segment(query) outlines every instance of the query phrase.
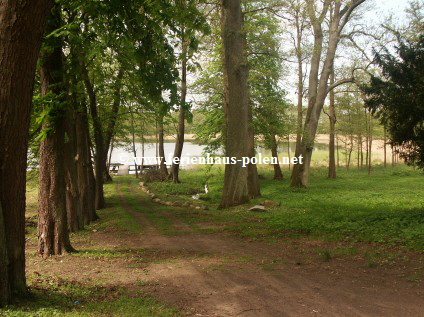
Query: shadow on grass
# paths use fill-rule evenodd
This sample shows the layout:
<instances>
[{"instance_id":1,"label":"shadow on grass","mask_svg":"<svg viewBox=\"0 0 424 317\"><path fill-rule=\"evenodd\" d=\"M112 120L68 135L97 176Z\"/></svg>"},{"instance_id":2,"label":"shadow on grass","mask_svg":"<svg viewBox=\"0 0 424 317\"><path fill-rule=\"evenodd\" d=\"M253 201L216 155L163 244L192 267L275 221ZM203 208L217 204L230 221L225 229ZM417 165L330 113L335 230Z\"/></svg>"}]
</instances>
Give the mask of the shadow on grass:
<instances>
[{"instance_id":1,"label":"shadow on grass","mask_svg":"<svg viewBox=\"0 0 424 317\"><path fill-rule=\"evenodd\" d=\"M92 286L73 281L68 281L56 278L42 278L38 276L32 276L30 282L29 295L19 300L13 305L0 310L0 315L17 317L26 316L94 316L146 316L171 317L181 316L178 310L162 304L150 297L142 293L138 285L130 285L125 288L114 286Z\"/></svg>"}]
</instances>

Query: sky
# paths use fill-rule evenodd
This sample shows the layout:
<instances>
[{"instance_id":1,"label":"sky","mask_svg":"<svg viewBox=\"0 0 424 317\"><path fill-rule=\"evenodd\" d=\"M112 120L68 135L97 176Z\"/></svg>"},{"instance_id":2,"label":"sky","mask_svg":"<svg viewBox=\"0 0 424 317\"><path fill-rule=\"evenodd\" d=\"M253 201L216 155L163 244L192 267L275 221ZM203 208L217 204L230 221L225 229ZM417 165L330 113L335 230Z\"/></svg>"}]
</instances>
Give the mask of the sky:
<instances>
[{"instance_id":1,"label":"sky","mask_svg":"<svg viewBox=\"0 0 424 317\"><path fill-rule=\"evenodd\" d=\"M394 15L395 19L399 19L399 21L401 21L405 19L405 10L408 6L408 0L373 0L369 2L372 2L375 6L376 10L374 12L370 12L370 16L374 15L374 16L378 17L382 14L384 15L388 15L392 13Z\"/></svg>"}]
</instances>

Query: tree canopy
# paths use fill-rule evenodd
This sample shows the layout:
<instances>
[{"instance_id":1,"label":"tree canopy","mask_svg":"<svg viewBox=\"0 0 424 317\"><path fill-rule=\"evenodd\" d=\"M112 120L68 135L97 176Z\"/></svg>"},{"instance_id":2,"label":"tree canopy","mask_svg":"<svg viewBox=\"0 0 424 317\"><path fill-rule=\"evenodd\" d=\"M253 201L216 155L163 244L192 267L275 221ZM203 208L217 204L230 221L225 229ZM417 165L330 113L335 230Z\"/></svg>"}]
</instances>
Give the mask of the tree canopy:
<instances>
[{"instance_id":1,"label":"tree canopy","mask_svg":"<svg viewBox=\"0 0 424 317\"><path fill-rule=\"evenodd\" d=\"M417 42L413 42L399 38L395 53L391 53L387 48L383 53L375 53L376 62L381 72L381 76L372 76L369 85L364 85L363 90L367 96L366 105L375 114L380 118L382 124L385 125L390 134L393 145L400 146L401 156L409 163L424 167L424 36L421 35Z\"/></svg>"}]
</instances>

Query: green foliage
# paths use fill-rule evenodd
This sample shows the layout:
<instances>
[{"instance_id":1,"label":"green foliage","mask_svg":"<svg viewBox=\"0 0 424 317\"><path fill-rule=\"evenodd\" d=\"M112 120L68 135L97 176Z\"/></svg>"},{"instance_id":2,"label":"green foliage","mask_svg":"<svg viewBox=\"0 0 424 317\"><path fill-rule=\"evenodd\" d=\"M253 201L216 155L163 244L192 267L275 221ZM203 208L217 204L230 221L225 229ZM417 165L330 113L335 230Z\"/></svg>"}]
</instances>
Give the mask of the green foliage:
<instances>
[{"instance_id":1,"label":"green foliage","mask_svg":"<svg viewBox=\"0 0 424 317\"><path fill-rule=\"evenodd\" d=\"M271 170L260 170L259 173L267 178L261 180L262 197L252 202L252 204L265 200L271 200L282 206L273 208L265 213L252 213L245 211L249 208L245 206L229 210L214 210L219 202L223 181L223 175L219 166L215 166L209 183L209 193L205 196L212 211L192 214L188 211L181 211L177 215L186 221L193 223L212 221L222 224L226 230L247 237L272 239L274 237L293 238L305 236L309 237L353 241L362 241L406 246L424 252L424 216L422 208L424 204L422 188L423 174L405 166L400 166L393 169L374 168L372 177L368 177L365 171L354 171L346 172L343 168L338 171L339 176L337 180L326 179L327 168L312 169L312 180L309 190L297 190L289 189L287 179L282 182L273 182ZM201 190L205 171L199 170L184 171L185 188L197 188ZM153 184L155 193L177 192L179 184L165 184Z\"/></svg>"},{"instance_id":2,"label":"green foliage","mask_svg":"<svg viewBox=\"0 0 424 317\"><path fill-rule=\"evenodd\" d=\"M387 126L393 145L400 147L402 157L410 164L417 164L423 168L424 166L424 129L423 125L424 115L424 36L421 36L418 42L410 42L400 39L394 56L386 49L384 53L375 53L376 62L382 73L382 78L373 76L369 85L362 87L368 98L365 105Z\"/></svg>"},{"instance_id":3,"label":"green foliage","mask_svg":"<svg viewBox=\"0 0 424 317\"><path fill-rule=\"evenodd\" d=\"M279 81L282 77L283 66L279 46L281 41L278 37L280 24L277 18L270 11L260 9L267 6L269 2L261 0L244 1L243 6L246 13L245 18L244 29L246 36L247 49L246 54L249 67L249 75L248 79L250 103L252 110L255 135L260 135L265 138L267 146L273 136L284 136L288 133L287 114L288 103L285 99L286 92L280 87ZM211 17L212 32L205 44L208 55L208 62L194 85L197 93L205 95L201 102L199 110L203 116L196 126L196 136L199 143L208 145L206 151L210 153L216 153L223 145L222 132L224 128L224 90L222 66L222 50L221 33L219 21L219 12L214 12Z\"/></svg>"}]
</instances>

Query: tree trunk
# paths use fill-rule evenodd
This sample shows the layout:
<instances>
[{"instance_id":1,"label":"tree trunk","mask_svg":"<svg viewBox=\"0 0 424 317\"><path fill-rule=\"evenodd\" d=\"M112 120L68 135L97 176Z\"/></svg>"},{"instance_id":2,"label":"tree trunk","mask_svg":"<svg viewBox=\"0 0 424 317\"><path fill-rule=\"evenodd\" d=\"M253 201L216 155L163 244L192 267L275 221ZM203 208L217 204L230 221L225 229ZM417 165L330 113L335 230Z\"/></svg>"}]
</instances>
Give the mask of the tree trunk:
<instances>
[{"instance_id":1,"label":"tree trunk","mask_svg":"<svg viewBox=\"0 0 424 317\"><path fill-rule=\"evenodd\" d=\"M44 257L62 254L64 251L69 252L73 251L69 239L69 233L67 224L66 203L65 178L64 171L64 157L63 152L56 149L64 147L64 135L63 130L58 129L53 133L45 138L40 147L39 190L39 202L38 206L39 210L38 221L38 248L37 253Z\"/></svg>"},{"instance_id":2,"label":"tree trunk","mask_svg":"<svg viewBox=\"0 0 424 317\"><path fill-rule=\"evenodd\" d=\"M144 164L145 148L144 128L145 129L144 123L142 120L141 131L141 173L143 173L144 168Z\"/></svg>"},{"instance_id":3,"label":"tree trunk","mask_svg":"<svg viewBox=\"0 0 424 317\"><path fill-rule=\"evenodd\" d=\"M370 111L369 113L369 151L368 158L369 162L368 163L368 175L372 174L371 173L372 161L372 144L373 140L372 129L373 131L372 122L372 116Z\"/></svg>"},{"instance_id":4,"label":"tree trunk","mask_svg":"<svg viewBox=\"0 0 424 317\"><path fill-rule=\"evenodd\" d=\"M360 136L358 136L357 139L357 168L359 171L360 167Z\"/></svg>"},{"instance_id":5,"label":"tree trunk","mask_svg":"<svg viewBox=\"0 0 424 317\"><path fill-rule=\"evenodd\" d=\"M173 157L179 159L177 164L173 159L170 175L174 183L180 183L179 176L179 170L180 166L179 162L181 159L184 144L185 128L185 110L186 106L187 84L187 80L188 42L185 38L183 31L182 40L182 61L181 94L181 101L179 112L179 118L177 136Z\"/></svg>"},{"instance_id":6,"label":"tree trunk","mask_svg":"<svg viewBox=\"0 0 424 317\"><path fill-rule=\"evenodd\" d=\"M245 40L243 32L243 22L241 4L241 0L234 0L232 1L222 0L222 35L223 39L224 73L224 77L227 93L225 97L226 113L226 155L240 160L249 155L248 148L248 100L247 89L248 67L246 63L245 51ZM237 161L236 164L226 165L225 169L224 186L223 194L219 208L226 208L248 202L249 198L248 194L247 177L248 173L246 168L242 167L242 163Z\"/></svg>"},{"instance_id":7,"label":"tree trunk","mask_svg":"<svg viewBox=\"0 0 424 317\"><path fill-rule=\"evenodd\" d=\"M340 168L339 151L339 137L340 136L336 135L336 152L337 164L337 168Z\"/></svg>"},{"instance_id":8,"label":"tree trunk","mask_svg":"<svg viewBox=\"0 0 424 317\"><path fill-rule=\"evenodd\" d=\"M287 137L287 145L288 147L287 152L289 160L289 170L291 170L291 156L290 141L290 133Z\"/></svg>"},{"instance_id":9,"label":"tree trunk","mask_svg":"<svg viewBox=\"0 0 424 317\"><path fill-rule=\"evenodd\" d=\"M309 179L310 168L314 143L320 116L328 93L335 88L336 84L328 86L328 82L334 63L335 56L341 33L349 20L351 14L364 0L353 0L342 9L342 1L325 1L320 11L318 17L313 0L306 0L307 9L313 29L314 37L314 44L310 67L309 81L308 108L305 121L300 149L304 164L297 164L293 169L291 180L291 187L307 187ZM327 21L325 18L330 8L331 10L330 22L328 26L328 36L325 59L322 57L324 38L322 25ZM320 61L324 59L322 67ZM342 84L338 81L337 85Z\"/></svg>"},{"instance_id":10,"label":"tree trunk","mask_svg":"<svg viewBox=\"0 0 424 317\"><path fill-rule=\"evenodd\" d=\"M160 160L156 159L159 157L159 134L158 125L158 121L156 118L155 127L155 146L156 160L157 168L159 168L160 164Z\"/></svg>"},{"instance_id":11,"label":"tree trunk","mask_svg":"<svg viewBox=\"0 0 424 317\"><path fill-rule=\"evenodd\" d=\"M395 166L394 151L393 145L391 145L391 158L392 168Z\"/></svg>"},{"instance_id":12,"label":"tree trunk","mask_svg":"<svg viewBox=\"0 0 424 317\"><path fill-rule=\"evenodd\" d=\"M68 226L67 221L66 198L65 167L64 149L65 131L63 127L65 123L64 99L63 95L65 91L63 76L64 72L62 60L62 39L53 37L46 41L48 48L41 57L40 77L42 97L50 93L55 97L47 122L42 125L46 135L40 146L39 173L38 224L38 246L37 253L43 257L47 257L73 251L70 243ZM46 32L48 34L61 27L60 7L56 5L49 20Z\"/></svg>"},{"instance_id":13,"label":"tree trunk","mask_svg":"<svg viewBox=\"0 0 424 317\"><path fill-rule=\"evenodd\" d=\"M249 163L247 167L248 171L248 176L247 181L249 198L256 198L261 196L260 190L259 177L256 164ZM248 104L248 146L248 157L252 158L256 156L255 147L255 142L253 124L253 117L252 108L250 104Z\"/></svg>"},{"instance_id":14,"label":"tree trunk","mask_svg":"<svg viewBox=\"0 0 424 317\"><path fill-rule=\"evenodd\" d=\"M347 163L347 170L349 169L352 155L354 145L353 136L354 135L350 135L350 145L348 154Z\"/></svg>"},{"instance_id":15,"label":"tree trunk","mask_svg":"<svg viewBox=\"0 0 424 317\"><path fill-rule=\"evenodd\" d=\"M5 240L0 241L3 254L7 254L7 258L2 260L8 264L0 269L0 288L5 292L0 295L0 307L5 305L12 297L26 292L25 267L25 200L28 135L31 107L36 65L45 24L53 2L49 0L15 0L15 1L0 1L0 146L0 203L2 207L2 224L0 224L0 230L5 233Z\"/></svg>"},{"instance_id":16,"label":"tree trunk","mask_svg":"<svg viewBox=\"0 0 424 317\"><path fill-rule=\"evenodd\" d=\"M96 180L92 161L90 156L90 158L88 162L88 173L89 185L91 200L91 205L89 209L89 222L98 220L99 218L96 211L96 207L97 187Z\"/></svg>"},{"instance_id":17,"label":"tree trunk","mask_svg":"<svg viewBox=\"0 0 424 317\"><path fill-rule=\"evenodd\" d=\"M104 140L102 129L102 125L101 120L98 114L97 107L97 98L92 84L89 78L88 73L86 66L82 64L81 67L81 72L89 99L89 106L93 124L94 139L95 149L95 155L94 159L95 163L95 187L96 185L95 205L96 209L101 209L105 207L104 192L103 188L104 180L104 170L106 166L104 151L105 151Z\"/></svg>"},{"instance_id":18,"label":"tree trunk","mask_svg":"<svg viewBox=\"0 0 424 317\"><path fill-rule=\"evenodd\" d=\"M384 146L383 144L384 148L384 168L388 167L387 166L387 138L386 133L387 133L386 129L386 125L384 125Z\"/></svg>"},{"instance_id":19,"label":"tree trunk","mask_svg":"<svg viewBox=\"0 0 424 317\"><path fill-rule=\"evenodd\" d=\"M136 158L137 156L135 138L135 132L134 115L132 111L131 114L131 124L132 144L133 154L134 158ZM137 160L135 159L134 159L135 171L135 175L137 179L139 177L138 172Z\"/></svg>"},{"instance_id":20,"label":"tree trunk","mask_svg":"<svg viewBox=\"0 0 424 317\"><path fill-rule=\"evenodd\" d=\"M366 165L365 165L368 170L369 156L369 130L368 119L367 112L368 111L364 110L365 114L366 132L366 140L365 144L366 150L365 161Z\"/></svg>"},{"instance_id":21,"label":"tree trunk","mask_svg":"<svg viewBox=\"0 0 424 317\"><path fill-rule=\"evenodd\" d=\"M158 119L158 130L159 134L158 139L159 145L158 143L159 149L159 157L161 158L160 163L160 171L163 179L166 179L168 176L168 172L165 161L166 160L164 148L164 115L160 115Z\"/></svg>"},{"instance_id":22,"label":"tree trunk","mask_svg":"<svg viewBox=\"0 0 424 317\"><path fill-rule=\"evenodd\" d=\"M335 125L336 121L335 112L335 97L334 90L331 90L330 92L329 119L330 123L329 148L329 169L328 178L333 179L337 178L336 177L336 173L335 150ZM334 85L334 70L333 68L330 78L330 85Z\"/></svg>"},{"instance_id":23,"label":"tree trunk","mask_svg":"<svg viewBox=\"0 0 424 317\"><path fill-rule=\"evenodd\" d=\"M302 28L299 19L300 19L299 14L296 14L295 20L296 24L297 43L296 53L298 69L297 68L298 73L297 98L297 126L296 143L295 156L299 156L301 147L302 136L303 118L303 92L304 88L303 82L303 78L302 41Z\"/></svg>"},{"instance_id":24,"label":"tree trunk","mask_svg":"<svg viewBox=\"0 0 424 317\"><path fill-rule=\"evenodd\" d=\"M274 172L274 180L283 180L283 174L279 163L278 150L278 144L275 135L272 137L271 143L272 142L271 152L272 156L276 160L277 164L273 164Z\"/></svg>"},{"instance_id":25,"label":"tree trunk","mask_svg":"<svg viewBox=\"0 0 424 317\"><path fill-rule=\"evenodd\" d=\"M8 265L9 265L6 241L5 225L3 217L3 213L2 206L0 200L0 308L8 302L10 294L10 288L8 278Z\"/></svg>"},{"instance_id":26,"label":"tree trunk","mask_svg":"<svg viewBox=\"0 0 424 317\"><path fill-rule=\"evenodd\" d=\"M111 112L109 119L108 125L106 129L104 138L105 142L104 146L103 155L104 155L103 160L105 162L104 175L104 182L111 182L112 178L110 175L109 169L107 165L107 158L114 134L115 134L115 129L121 103L121 94L122 82L124 74L122 67L118 70L117 78L115 84L115 88L113 96L113 102Z\"/></svg>"},{"instance_id":27,"label":"tree trunk","mask_svg":"<svg viewBox=\"0 0 424 317\"><path fill-rule=\"evenodd\" d=\"M110 168L112 163L111 161L114 148L114 138L112 138L112 139L109 151L108 163L107 168L109 172L110 170Z\"/></svg>"},{"instance_id":28,"label":"tree trunk","mask_svg":"<svg viewBox=\"0 0 424 317\"><path fill-rule=\"evenodd\" d=\"M71 232L75 232L83 229L84 225L83 221L82 210L83 206L80 202L80 194L78 184L78 176L76 160L77 156L77 152L76 145L77 147L76 134L76 115L73 108L69 108L66 114L65 126L67 137L67 141L64 146L65 160L65 170L66 192L66 203L68 227Z\"/></svg>"},{"instance_id":29,"label":"tree trunk","mask_svg":"<svg viewBox=\"0 0 424 317\"><path fill-rule=\"evenodd\" d=\"M77 144L76 148L77 152L77 174L78 186L80 193L80 203L82 207L82 219L78 219L80 227L81 226L81 222L86 225L90 224L92 214L95 213L94 197L90 187L89 171L90 167L90 158L88 137L86 131L88 129L86 126L88 122L86 110L84 105L81 105L76 115L76 138Z\"/></svg>"}]
</instances>

